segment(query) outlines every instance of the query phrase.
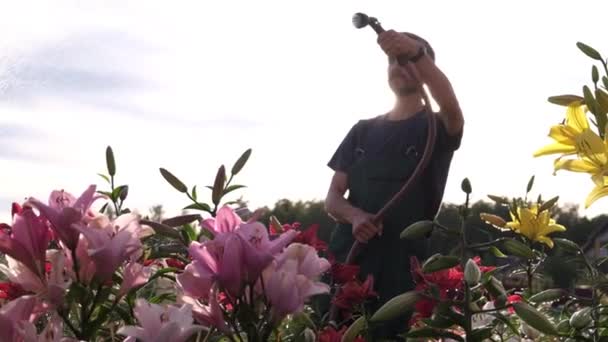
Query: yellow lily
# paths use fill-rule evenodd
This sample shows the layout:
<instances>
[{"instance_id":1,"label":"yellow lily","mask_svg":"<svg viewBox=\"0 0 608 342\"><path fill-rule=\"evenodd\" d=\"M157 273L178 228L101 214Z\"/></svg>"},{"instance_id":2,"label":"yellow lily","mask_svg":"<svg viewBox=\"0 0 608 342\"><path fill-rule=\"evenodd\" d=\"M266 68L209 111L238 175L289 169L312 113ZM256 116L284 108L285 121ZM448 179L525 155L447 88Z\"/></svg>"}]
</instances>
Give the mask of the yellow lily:
<instances>
[{"instance_id":1,"label":"yellow lily","mask_svg":"<svg viewBox=\"0 0 608 342\"><path fill-rule=\"evenodd\" d=\"M606 141L604 141L595 133L590 130L586 130L579 135L576 140L576 148L580 159L562 159L561 157L555 160L554 165L555 171L562 169L574 172L583 172L593 174L603 174L608 168L608 147Z\"/></svg>"},{"instance_id":2,"label":"yellow lily","mask_svg":"<svg viewBox=\"0 0 608 342\"><path fill-rule=\"evenodd\" d=\"M553 248L554 244L552 240L546 235L560 231L564 231L567 229L562 225L556 224L556 221L550 218L548 210L544 210L539 213L537 204L529 208L517 207L517 216L511 213L512 222L509 222L505 225L517 233L523 235L529 239L529 240L536 241L546 244L549 248Z\"/></svg>"},{"instance_id":3,"label":"yellow lily","mask_svg":"<svg viewBox=\"0 0 608 342\"><path fill-rule=\"evenodd\" d=\"M589 122L586 115L586 107L582 105L572 105L567 107L565 124L556 125L551 127L549 135L555 142L540 149L533 153L534 157L553 154L561 153L566 155L571 154L575 154L577 151L577 137L585 131L590 131L589 126Z\"/></svg>"},{"instance_id":4,"label":"yellow lily","mask_svg":"<svg viewBox=\"0 0 608 342\"><path fill-rule=\"evenodd\" d=\"M608 177L601 175L593 175L592 179L596 185L589 195L587 197L585 203L585 207L586 209L591 206L594 202L603 197L608 196Z\"/></svg>"}]
</instances>

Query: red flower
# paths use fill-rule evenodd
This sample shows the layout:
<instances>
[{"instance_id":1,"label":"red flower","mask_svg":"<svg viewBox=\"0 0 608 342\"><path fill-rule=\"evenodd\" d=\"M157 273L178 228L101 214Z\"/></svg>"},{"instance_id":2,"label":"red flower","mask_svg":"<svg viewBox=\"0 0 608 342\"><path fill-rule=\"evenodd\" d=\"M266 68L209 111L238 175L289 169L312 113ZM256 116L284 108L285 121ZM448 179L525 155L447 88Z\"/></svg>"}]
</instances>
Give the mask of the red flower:
<instances>
[{"instance_id":1,"label":"red flower","mask_svg":"<svg viewBox=\"0 0 608 342\"><path fill-rule=\"evenodd\" d=\"M479 267L482 273L483 273L495 270L497 268L494 266L482 266L481 264L481 260L479 256L475 256L473 259L473 260ZM459 269L462 269L459 264Z\"/></svg>"},{"instance_id":2,"label":"red flower","mask_svg":"<svg viewBox=\"0 0 608 342\"><path fill-rule=\"evenodd\" d=\"M12 231L12 229L10 225L4 223L0 223L0 234L6 234L10 235Z\"/></svg>"},{"instance_id":3,"label":"red flower","mask_svg":"<svg viewBox=\"0 0 608 342\"><path fill-rule=\"evenodd\" d=\"M424 291L428 289L432 286L436 286L438 290L441 299L454 299L463 292L463 283L464 271L460 265L450 268L431 273L423 273L419 262L416 257L411 257L410 262L410 267L414 281L416 284L416 290L420 291ZM414 321L420 318L426 318L431 316L437 301L433 299L425 298L418 301L415 307L418 314L411 319ZM481 259L476 255L473 259L483 273L494 270L494 266L480 266Z\"/></svg>"},{"instance_id":4,"label":"red flower","mask_svg":"<svg viewBox=\"0 0 608 342\"><path fill-rule=\"evenodd\" d=\"M335 283L340 284L344 284L355 279L359 272L361 268L357 265L351 265L339 263L332 264L330 272Z\"/></svg>"},{"instance_id":5,"label":"red flower","mask_svg":"<svg viewBox=\"0 0 608 342\"><path fill-rule=\"evenodd\" d=\"M218 302L223 306L224 306L227 311L232 311L233 307L230 301L225 292L219 292L218 295Z\"/></svg>"},{"instance_id":6,"label":"red flower","mask_svg":"<svg viewBox=\"0 0 608 342\"><path fill-rule=\"evenodd\" d=\"M338 293L333 300L335 305L340 308L349 311L355 306L363 303L366 299L376 297L377 293L373 291L373 276L369 274L366 280L363 284L357 280L352 280L344 284L340 289Z\"/></svg>"},{"instance_id":7,"label":"red flower","mask_svg":"<svg viewBox=\"0 0 608 342\"><path fill-rule=\"evenodd\" d=\"M281 225L282 232L286 232L292 230L297 230L300 228L301 224L299 222L295 222L292 224L285 224ZM269 229L270 235L280 235L281 233L277 231L277 230L273 224L269 224Z\"/></svg>"},{"instance_id":8,"label":"red flower","mask_svg":"<svg viewBox=\"0 0 608 342\"><path fill-rule=\"evenodd\" d=\"M507 304L511 304L516 303L522 301L522 297L520 295L516 294L515 294L507 297ZM512 306L508 308L509 313L511 314L515 313L515 311L513 307Z\"/></svg>"},{"instance_id":9,"label":"red flower","mask_svg":"<svg viewBox=\"0 0 608 342\"><path fill-rule=\"evenodd\" d=\"M173 267L179 269L184 269L186 265L181 261L174 258L168 258L167 257L166 262L169 267Z\"/></svg>"},{"instance_id":10,"label":"red flower","mask_svg":"<svg viewBox=\"0 0 608 342\"><path fill-rule=\"evenodd\" d=\"M315 250L320 251L325 251L328 247L326 243L322 240L318 238L317 233L320 226L318 224L314 224L305 230L299 232L299 233L292 242L305 244L312 246Z\"/></svg>"},{"instance_id":11,"label":"red flower","mask_svg":"<svg viewBox=\"0 0 608 342\"><path fill-rule=\"evenodd\" d=\"M11 211L11 217L16 216L14 215L19 214L21 213L23 209L22 206L17 203L13 202L12 204Z\"/></svg>"},{"instance_id":12,"label":"red flower","mask_svg":"<svg viewBox=\"0 0 608 342\"><path fill-rule=\"evenodd\" d=\"M143 266L147 266L145 267L152 265L155 261L155 259L148 259L143 262Z\"/></svg>"},{"instance_id":13,"label":"red flower","mask_svg":"<svg viewBox=\"0 0 608 342\"><path fill-rule=\"evenodd\" d=\"M14 283L8 282L1 282L0 285L0 299L5 299L9 301L13 300L24 295L28 293L28 292L23 289L20 285Z\"/></svg>"},{"instance_id":14,"label":"red flower","mask_svg":"<svg viewBox=\"0 0 608 342\"><path fill-rule=\"evenodd\" d=\"M341 342L343 334L344 334L347 328L345 325L344 327L338 331L334 329L336 328L331 327L327 327L321 331L319 335L318 336L318 342Z\"/></svg>"}]
</instances>

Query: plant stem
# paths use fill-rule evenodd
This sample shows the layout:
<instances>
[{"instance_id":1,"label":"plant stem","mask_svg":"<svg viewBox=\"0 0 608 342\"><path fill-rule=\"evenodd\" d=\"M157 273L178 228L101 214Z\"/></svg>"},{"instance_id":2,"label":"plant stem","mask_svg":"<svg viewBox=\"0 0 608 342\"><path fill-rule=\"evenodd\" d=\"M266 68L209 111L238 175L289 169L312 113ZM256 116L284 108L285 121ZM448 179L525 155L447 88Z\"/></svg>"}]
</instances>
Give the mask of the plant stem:
<instances>
[{"instance_id":1,"label":"plant stem","mask_svg":"<svg viewBox=\"0 0 608 342\"><path fill-rule=\"evenodd\" d=\"M595 284L592 288L592 303L591 308L592 306L591 314L593 325L593 341L595 342L600 341L598 320L599 313L596 306L598 305L597 290ZM596 282L596 280L593 281Z\"/></svg>"},{"instance_id":2,"label":"plant stem","mask_svg":"<svg viewBox=\"0 0 608 342\"><path fill-rule=\"evenodd\" d=\"M533 285L533 275L532 262L529 258L527 261L526 273L527 273L528 286L529 294L530 296L534 294Z\"/></svg>"},{"instance_id":3,"label":"plant stem","mask_svg":"<svg viewBox=\"0 0 608 342\"><path fill-rule=\"evenodd\" d=\"M461 266L464 271L468 259L467 255L467 251L469 247L467 244L466 223L466 220L468 216L469 204L469 195L467 192L465 206L462 211L461 234ZM469 340L472 335L472 314L470 306L471 298L471 292L468 284L463 280L465 298L464 301L464 305L463 309L465 318L465 325L464 327L466 339Z\"/></svg>"},{"instance_id":4,"label":"plant stem","mask_svg":"<svg viewBox=\"0 0 608 342\"><path fill-rule=\"evenodd\" d=\"M65 315L65 313L61 310L57 310L57 311L59 315L63 320L69 328L74 334L77 339L81 339L82 337L81 333L77 330L69 319L69 317Z\"/></svg>"},{"instance_id":5,"label":"plant stem","mask_svg":"<svg viewBox=\"0 0 608 342\"><path fill-rule=\"evenodd\" d=\"M115 217L121 216L120 215L120 209L117 205L114 199L112 197L112 202L115 209ZM113 194L115 189L114 176L111 176L111 193Z\"/></svg>"},{"instance_id":6,"label":"plant stem","mask_svg":"<svg viewBox=\"0 0 608 342\"><path fill-rule=\"evenodd\" d=\"M507 240L506 238L500 238L487 242L483 243L473 244L468 246L468 249L474 249L486 247L491 246L499 242Z\"/></svg>"}]
</instances>

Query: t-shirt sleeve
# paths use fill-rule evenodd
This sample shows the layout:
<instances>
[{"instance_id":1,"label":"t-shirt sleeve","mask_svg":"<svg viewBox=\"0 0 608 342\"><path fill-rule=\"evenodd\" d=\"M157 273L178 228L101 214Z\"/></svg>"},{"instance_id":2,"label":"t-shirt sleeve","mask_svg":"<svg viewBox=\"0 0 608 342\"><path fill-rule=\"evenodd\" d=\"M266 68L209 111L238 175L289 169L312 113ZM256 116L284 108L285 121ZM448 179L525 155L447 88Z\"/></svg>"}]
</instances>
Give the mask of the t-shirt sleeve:
<instances>
[{"instance_id":1,"label":"t-shirt sleeve","mask_svg":"<svg viewBox=\"0 0 608 342\"><path fill-rule=\"evenodd\" d=\"M338 171L347 172L353 163L355 158L356 140L356 130L358 126L358 122L357 124L353 125L344 138L334 153L327 165L334 171Z\"/></svg>"},{"instance_id":2,"label":"t-shirt sleeve","mask_svg":"<svg viewBox=\"0 0 608 342\"><path fill-rule=\"evenodd\" d=\"M452 152L458 150L461 144L463 133L463 128L455 134L451 135L448 133L444 122L441 118L437 117L437 135L436 139L437 149L443 152Z\"/></svg>"}]
</instances>

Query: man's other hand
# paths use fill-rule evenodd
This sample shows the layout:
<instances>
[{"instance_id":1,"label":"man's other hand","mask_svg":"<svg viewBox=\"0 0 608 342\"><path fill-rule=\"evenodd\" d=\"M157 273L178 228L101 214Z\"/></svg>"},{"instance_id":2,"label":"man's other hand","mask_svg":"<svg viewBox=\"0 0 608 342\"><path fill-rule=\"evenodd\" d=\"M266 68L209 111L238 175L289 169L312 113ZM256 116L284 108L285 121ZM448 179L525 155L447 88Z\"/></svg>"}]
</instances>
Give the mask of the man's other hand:
<instances>
[{"instance_id":1,"label":"man's other hand","mask_svg":"<svg viewBox=\"0 0 608 342\"><path fill-rule=\"evenodd\" d=\"M372 220L373 220L374 215L367 213L363 211L359 211L352 219L353 235L358 242L365 243L376 235L376 234L381 235L382 233L382 224L374 224Z\"/></svg>"}]
</instances>

